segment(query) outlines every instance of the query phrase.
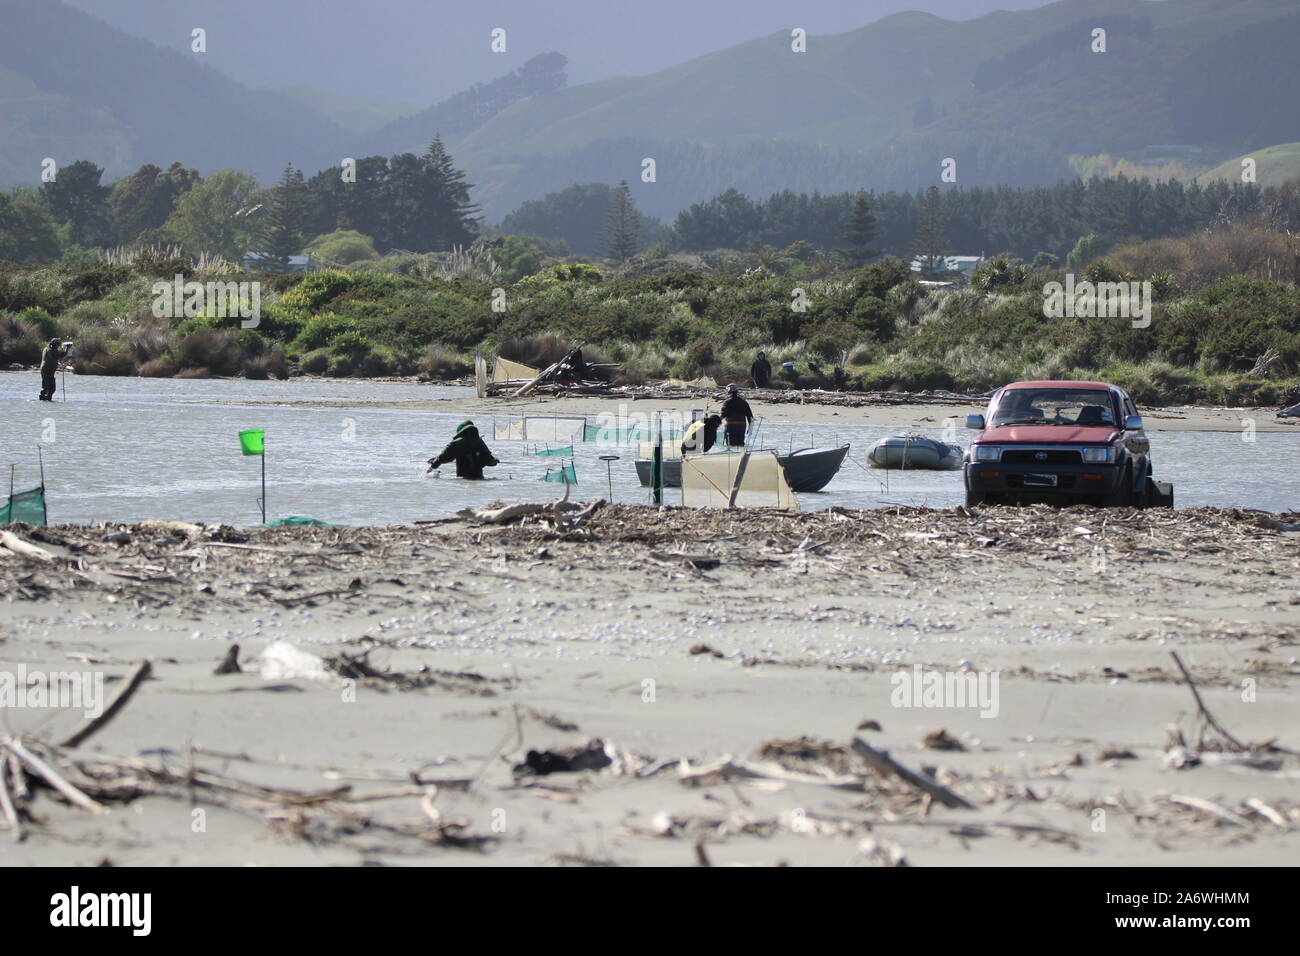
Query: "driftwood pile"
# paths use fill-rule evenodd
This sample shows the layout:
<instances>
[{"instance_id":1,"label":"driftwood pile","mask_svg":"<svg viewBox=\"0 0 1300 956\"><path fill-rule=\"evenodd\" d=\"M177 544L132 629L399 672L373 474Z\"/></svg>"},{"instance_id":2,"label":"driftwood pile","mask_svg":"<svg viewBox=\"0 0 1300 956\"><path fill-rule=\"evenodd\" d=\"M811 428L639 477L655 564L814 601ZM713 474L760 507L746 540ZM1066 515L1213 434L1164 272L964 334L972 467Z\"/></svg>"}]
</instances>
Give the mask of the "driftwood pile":
<instances>
[{"instance_id":1,"label":"driftwood pile","mask_svg":"<svg viewBox=\"0 0 1300 956\"><path fill-rule=\"evenodd\" d=\"M141 608L206 609L308 608L331 604L379 607L436 607L458 599L453 587L414 589L405 583L440 578L447 567L501 578L501 563L530 555L554 543L564 544L563 560L576 570L628 565L659 566L690 576L725 566L837 581L837 586L874 582L883 572L921 581L964 573L971 563L1034 562L1047 569L1065 559L1105 562L1107 568L1200 560L1295 574L1300 515L1213 509L1162 511L1046 507L933 510L923 508L843 509L798 513L761 509L701 510L572 502L567 495L554 503L502 504L412 526L335 528L303 527L241 529L170 522L29 528L18 525L0 535L0 601L47 601L82 595Z\"/></svg>"}]
</instances>

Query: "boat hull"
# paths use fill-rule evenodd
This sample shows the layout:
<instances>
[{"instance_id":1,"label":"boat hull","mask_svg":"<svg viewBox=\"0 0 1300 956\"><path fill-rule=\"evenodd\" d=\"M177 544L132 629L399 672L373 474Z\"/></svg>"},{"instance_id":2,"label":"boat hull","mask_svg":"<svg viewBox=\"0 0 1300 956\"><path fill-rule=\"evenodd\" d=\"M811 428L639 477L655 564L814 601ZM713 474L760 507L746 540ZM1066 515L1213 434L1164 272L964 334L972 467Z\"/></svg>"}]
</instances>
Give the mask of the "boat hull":
<instances>
[{"instance_id":1,"label":"boat hull","mask_svg":"<svg viewBox=\"0 0 1300 956\"><path fill-rule=\"evenodd\" d=\"M835 477L849 451L849 444L833 449L802 449L787 455L778 455L778 460L782 467L793 492L800 493L820 491ZM682 462L680 458L667 458L662 462L664 486L672 488L681 487L681 472ZM650 485L652 463L650 459L638 458L635 463L639 481L644 488Z\"/></svg>"},{"instance_id":2,"label":"boat hull","mask_svg":"<svg viewBox=\"0 0 1300 956\"><path fill-rule=\"evenodd\" d=\"M895 436L878 441L866 455L872 468L897 469L955 470L962 466L963 456L960 448L926 437L908 438L904 436Z\"/></svg>"}]
</instances>

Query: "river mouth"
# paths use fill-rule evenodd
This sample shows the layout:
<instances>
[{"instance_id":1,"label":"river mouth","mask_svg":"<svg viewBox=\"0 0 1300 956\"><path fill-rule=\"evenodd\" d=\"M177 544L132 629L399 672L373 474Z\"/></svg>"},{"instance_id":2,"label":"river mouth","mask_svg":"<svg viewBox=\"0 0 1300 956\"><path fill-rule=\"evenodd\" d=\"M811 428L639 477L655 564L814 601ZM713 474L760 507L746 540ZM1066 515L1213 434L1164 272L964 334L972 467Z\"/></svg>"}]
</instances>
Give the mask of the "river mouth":
<instances>
[{"instance_id":1,"label":"river mouth","mask_svg":"<svg viewBox=\"0 0 1300 956\"><path fill-rule=\"evenodd\" d=\"M39 484L38 444L44 461L50 523L132 522L150 518L245 525L260 523L261 460L241 455L237 434L245 428L266 430L267 518L305 515L341 525L389 525L441 518L496 501L542 501L560 496L563 487L541 479L563 461L575 464L577 498L605 497L624 504L650 503L634 472L637 445L574 442L572 458L536 454L563 446L559 442L495 441L492 427L512 417L509 405L486 416L472 389L401 382L198 380L75 376L67 379L69 401L37 402L38 378L34 373L0 373L0 401L7 411L0 435L0 465L12 465L15 490ZM1300 456L1300 431L1155 431L1150 435L1157 479L1174 482L1178 506L1244 507L1279 512L1300 510L1300 489L1292 468ZM889 425L854 423L853 409L844 409L844 423L767 422L759 444L783 452L804 447L852 446L840 472L823 492L797 496L803 511L829 507L954 506L963 502L962 472L876 470L867 468L865 454L876 440L903 429L966 445L971 432L945 433L925 406L898 406ZM483 482L457 480L450 466L428 476L426 461L441 450L459 422L472 415L500 463ZM615 403L590 401L582 407L589 421L616 412ZM666 504L680 504L680 491L668 490Z\"/></svg>"}]
</instances>

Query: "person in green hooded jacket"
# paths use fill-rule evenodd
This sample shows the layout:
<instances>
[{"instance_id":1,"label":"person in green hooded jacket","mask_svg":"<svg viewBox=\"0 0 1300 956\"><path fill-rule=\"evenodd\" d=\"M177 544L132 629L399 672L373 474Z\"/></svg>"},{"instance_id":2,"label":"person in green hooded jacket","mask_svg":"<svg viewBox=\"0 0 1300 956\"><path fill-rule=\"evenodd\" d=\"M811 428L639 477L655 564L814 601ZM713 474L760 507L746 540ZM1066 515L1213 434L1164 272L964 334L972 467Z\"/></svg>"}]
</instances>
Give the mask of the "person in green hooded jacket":
<instances>
[{"instance_id":1,"label":"person in green hooded jacket","mask_svg":"<svg viewBox=\"0 0 1300 956\"><path fill-rule=\"evenodd\" d=\"M42 386L39 397L41 401L52 401L56 390L56 375L61 361L66 354L65 348L58 338L52 338L42 352L40 363L40 370Z\"/></svg>"},{"instance_id":2,"label":"person in green hooded jacket","mask_svg":"<svg viewBox=\"0 0 1300 956\"><path fill-rule=\"evenodd\" d=\"M455 462L457 478L480 480L484 478L483 469L499 464L486 445L473 422L468 420L460 423L452 440L437 457L428 460L430 473L446 463Z\"/></svg>"}]
</instances>

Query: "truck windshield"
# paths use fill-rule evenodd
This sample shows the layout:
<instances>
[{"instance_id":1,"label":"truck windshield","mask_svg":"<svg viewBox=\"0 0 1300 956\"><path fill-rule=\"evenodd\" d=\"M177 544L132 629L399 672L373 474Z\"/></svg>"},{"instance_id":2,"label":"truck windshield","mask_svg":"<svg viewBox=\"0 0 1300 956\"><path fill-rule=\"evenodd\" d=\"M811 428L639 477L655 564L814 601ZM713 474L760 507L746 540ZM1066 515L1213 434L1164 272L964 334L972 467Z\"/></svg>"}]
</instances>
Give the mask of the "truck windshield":
<instances>
[{"instance_id":1,"label":"truck windshield","mask_svg":"<svg viewBox=\"0 0 1300 956\"><path fill-rule=\"evenodd\" d=\"M1110 392L1099 390L1041 388L1010 389L1003 393L992 420L993 427L1018 424L1114 426L1116 421Z\"/></svg>"}]
</instances>

